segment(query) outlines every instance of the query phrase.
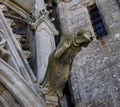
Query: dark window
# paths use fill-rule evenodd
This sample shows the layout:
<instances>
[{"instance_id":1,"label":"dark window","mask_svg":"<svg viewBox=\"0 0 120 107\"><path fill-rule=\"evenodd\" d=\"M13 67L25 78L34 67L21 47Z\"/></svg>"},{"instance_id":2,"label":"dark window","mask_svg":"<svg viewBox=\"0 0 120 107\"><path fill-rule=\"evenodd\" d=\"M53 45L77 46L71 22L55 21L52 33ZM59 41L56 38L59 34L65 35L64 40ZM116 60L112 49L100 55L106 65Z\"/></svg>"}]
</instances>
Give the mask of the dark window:
<instances>
[{"instance_id":1,"label":"dark window","mask_svg":"<svg viewBox=\"0 0 120 107\"><path fill-rule=\"evenodd\" d=\"M96 35L98 39L99 37L99 39L104 37L107 36L107 33L104 26L101 16L97 7L95 3L93 4L89 6L88 5L88 9L90 17L94 30L94 31Z\"/></svg>"},{"instance_id":2,"label":"dark window","mask_svg":"<svg viewBox=\"0 0 120 107\"><path fill-rule=\"evenodd\" d=\"M118 4L118 5L120 9L120 0L116 0Z\"/></svg>"}]
</instances>

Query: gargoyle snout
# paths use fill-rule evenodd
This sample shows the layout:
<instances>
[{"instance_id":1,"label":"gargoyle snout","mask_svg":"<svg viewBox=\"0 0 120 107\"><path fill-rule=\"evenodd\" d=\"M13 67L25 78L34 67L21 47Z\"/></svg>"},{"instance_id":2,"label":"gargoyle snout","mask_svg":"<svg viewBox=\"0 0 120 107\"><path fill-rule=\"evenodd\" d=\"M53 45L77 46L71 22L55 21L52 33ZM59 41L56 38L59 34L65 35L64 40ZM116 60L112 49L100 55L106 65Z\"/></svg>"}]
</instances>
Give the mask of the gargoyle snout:
<instances>
[{"instance_id":1,"label":"gargoyle snout","mask_svg":"<svg viewBox=\"0 0 120 107\"><path fill-rule=\"evenodd\" d=\"M90 40L93 41L94 37L90 37Z\"/></svg>"}]
</instances>

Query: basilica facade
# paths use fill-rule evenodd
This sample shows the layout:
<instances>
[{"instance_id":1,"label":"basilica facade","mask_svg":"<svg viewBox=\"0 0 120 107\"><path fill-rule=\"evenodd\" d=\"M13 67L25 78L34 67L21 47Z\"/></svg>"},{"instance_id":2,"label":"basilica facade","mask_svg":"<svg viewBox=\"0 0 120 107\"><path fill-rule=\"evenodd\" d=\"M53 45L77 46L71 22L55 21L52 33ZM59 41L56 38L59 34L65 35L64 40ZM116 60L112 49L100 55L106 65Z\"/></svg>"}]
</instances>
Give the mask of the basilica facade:
<instances>
[{"instance_id":1,"label":"basilica facade","mask_svg":"<svg viewBox=\"0 0 120 107\"><path fill-rule=\"evenodd\" d=\"M120 41L120 0L0 0L0 107L120 107ZM88 31L92 33L93 40L87 47L83 47L79 53L77 54L72 63L68 79L64 87L61 92L62 93L61 98L54 93L49 92L46 84L46 87L41 86L45 78L49 81L50 75L46 77L46 73L48 69L49 56L53 51L58 49L60 41L63 35L69 34L73 36L78 34L79 31ZM57 81L57 76L53 83L60 84ZM59 70L63 71L58 66Z\"/></svg>"}]
</instances>

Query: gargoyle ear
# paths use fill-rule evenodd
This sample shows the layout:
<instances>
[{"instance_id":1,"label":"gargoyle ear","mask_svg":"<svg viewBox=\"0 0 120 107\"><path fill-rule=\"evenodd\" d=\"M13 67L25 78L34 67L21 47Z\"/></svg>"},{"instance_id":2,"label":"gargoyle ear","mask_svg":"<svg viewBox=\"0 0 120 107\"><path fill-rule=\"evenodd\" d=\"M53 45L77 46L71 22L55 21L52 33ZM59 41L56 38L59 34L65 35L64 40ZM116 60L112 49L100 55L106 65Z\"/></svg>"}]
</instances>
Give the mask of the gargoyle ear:
<instances>
[{"instance_id":1,"label":"gargoyle ear","mask_svg":"<svg viewBox=\"0 0 120 107\"><path fill-rule=\"evenodd\" d=\"M88 31L82 30L83 31L79 31L77 34L77 36L81 36L81 35L86 33L87 32L88 32L92 35L91 31L89 29Z\"/></svg>"},{"instance_id":2,"label":"gargoyle ear","mask_svg":"<svg viewBox=\"0 0 120 107\"><path fill-rule=\"evenodd\" d=\"M81 30L83 31L78 31L77 36L80 36L86 32L85 30Z\"/></svg>"}]
</instances>

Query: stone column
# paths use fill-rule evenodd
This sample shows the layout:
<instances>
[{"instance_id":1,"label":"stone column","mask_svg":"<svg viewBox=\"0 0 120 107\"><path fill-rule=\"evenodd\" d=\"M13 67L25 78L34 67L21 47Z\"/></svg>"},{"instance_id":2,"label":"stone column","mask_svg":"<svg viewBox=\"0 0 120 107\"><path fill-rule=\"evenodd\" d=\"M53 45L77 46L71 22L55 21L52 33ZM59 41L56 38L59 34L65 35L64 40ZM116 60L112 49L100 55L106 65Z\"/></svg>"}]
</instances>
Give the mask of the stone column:
<instances>
[{"instance_id":1,"label":"stone column","mask_svg":"<svg viewBox=\"0 0 120 107\"><path fill-rule=\"evenodd\" d=\"M43 82L41 81L45 78L44 77L46 70L48 62L48 58L51 52L55 49L55 45L54 36L55 32L52 30L55 30L54 26L52 27L51 28L51 24L45 17L41 22L37 28L36 32L35 36L36 34L36 45L37 61L37 73L38 83Z\"/></svg>"},{"instance_id":2,"label":"stone column","mask_svg":"<svg viewBox=\"0 0 120 107\"><path fill-rule=\"evenodd\" d=\"M35 35L36 39L36 52L37 56L36 54L37 66L37 73L36 73L37 75L38 83L43 82L41 81L45 78L44 77L46 70L48 62L48 58L50 54L55 48L55 46L54 35L58 33L58 32L55 28L53 24L52 24L48 18L48 17L45 5L44 0L36 0L35 3L35 16L37 16L35 27L36 27Z\"/></svg>"}]
</instances>

